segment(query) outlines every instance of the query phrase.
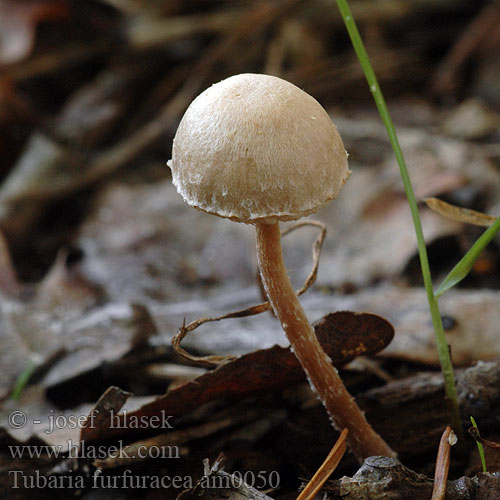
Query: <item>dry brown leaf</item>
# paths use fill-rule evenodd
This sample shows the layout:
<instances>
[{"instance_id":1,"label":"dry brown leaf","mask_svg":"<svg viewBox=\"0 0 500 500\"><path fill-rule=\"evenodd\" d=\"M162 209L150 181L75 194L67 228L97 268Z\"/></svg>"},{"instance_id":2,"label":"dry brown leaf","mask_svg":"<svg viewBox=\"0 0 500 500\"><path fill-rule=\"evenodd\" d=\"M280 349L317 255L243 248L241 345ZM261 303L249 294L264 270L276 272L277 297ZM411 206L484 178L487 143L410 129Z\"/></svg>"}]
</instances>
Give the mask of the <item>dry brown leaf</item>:
<instances>
[{"instance_id":1,"label":"dry brown leaf","mask_svg":"<svg viewBox=\"0 0 500 500\"><path fill-rule=\"evenodd\" d=\"M322 314L333 307L343 309L370 310L388 319L394 327L395 331L394 339L382 353L381 356L409 360L435 366L439 366L434 334L425 291L417 288L405 288L389 286L383 286L362 292L355 295L345 296L322 297L318 294L304 296L303 301L304 307L311 314ZM465 290L453 289L440 298L440 310L443 318L447 340L450 345L453 363L457 366L469 365L478 360L497 359L500 355L500 344L498 340L498 325L500 321L500 292L493 290Z\"/></svg>"},{"instance_id":2,"label":"dry brown leaf","mask_svg":"<svg viewBox=\"0 0 500 500\"><path fill-rule=\"evenodd\" d=\"M104 421L101 425L95 425L82 431L82 439L90 440L103 439L119 434L138 431L133 429L127 430L127 424L139 418L146 418L166 412L175 418L186 414L204 404L221 398L233 400L281 389L304 380L305 376L299 363L289 348L275 346L270 348L252 352L221 365L217 368L179 386L137 410L120 416L123 420L117 428L109 428L109 422ZM340 366L363 354L372 354L381 350L391 341L393 333L392 326L381 317L366 313L357 313L344 311L330 314L314 325L321 344L336 366Z\"/></svg>"},{"instance_id":3,"label":"dry brown leaf","mask_svg":"<svg viewBox=\"0 0 500 500\"><path fill-rule=\"evenodd\" d=\"M497 218L471 209L459 207L448 203L434 197L423 199L429 208L443 216L456 221L484 227L488 227L494 223L497 219Z\"/></svg>"},{"instance_id":4,"label":"dry brown leaf","mask_svg":"<svg viewBox=\"0 0 500 500\"><path fill-rule=\"evenodd\" d=\"M92 407L87 402L75 407L64 409L56 408L54 404L49 401L43 388L37 384L25 389L20 399L16 401L10 399L4 401L0 408L0 432L11 439L24 444L34 440L44 444L52 445L60 449L61 455L71 448L74 457L79 443L80 431L78 423L83 423Z\"/></svg>"},{"instance_id":5,"label":"dry brown leaf","mask_svg":"<svg viewBox=\"0 0 500 500\"><path fill-rule=\"evenodd\" d=\"M176 192L170 179L153 184L130 186L120 183L112 184L100 193L80 232L78 244L86 255L81 264L83 274L91 280L103 285L110 300L117 302L128 301L161 306L184 300L196 300L202 288L204 299L229 289L234 293L241 294L240 290L255 282L255 265L252 259L255 244L253 231L247 225L231 223L191 209ZM182 317L176 324L164 325L168 331L177 331L182 322ZM193 305L183 308L187 320L194 309ZM311 242L309 238L308 263Z\"/></svg>"},{"instance_id":6,"label":"dry brown leaf","mask_svg":"<svg viewBox=\"0 0 500 500\"><path fill-rule=\"evenodd\" d=\"M0 362L3 368L0 374L0 396L5 397L11 389L15 379L30 363L34 363L39 376L44 373L43 384L47 386L58 384L78 375L98 367L104 362L118 361L125 355L138 346L144 344L146 338L156 333L154 324L147 310L141 305L111 304L89 308L83 302L79 307L71 302L71 291L68 302L64 302L59 295L56 305L46 295L39 305L34 297L26 301L10 299L0 299Z\"/></svg>"},{"instance_id":7,"label":"dry brown leaf","mask_svg":"<svg viewBox=\"0 0 500 500\"><path fill-rule=\"evenodd\" d=\"M445 121L443 127L446 132L453 136L466 139L479 139L487 136L495 132L500 127L500 116L479 100L474 99L467 99L456 107L451 110L451 112ZM500 15L497 7L497 16L500 20Z\"/></svg>"},{"instance_id":8,"label":"dry brown leaf","mask_svg":"<svg viewBox=\"0 0 500 500\"><path fill-rule=\"evenodd\" d=\"M500 357L500 348L497 325L500 320L498 305L500 294L495 291L482 291L450 290L447 295L440 298L440 310L444 321L446 337L449 344L454 365L469 365L480 359L494 359ZM396 305L391 313L386 316L394 321L396 332L395 338L383 355L402 358L439 366L434 334L424 292L419 290L406 290L398 292L395 290L387 295L382 292L382 297Z\"/></svg>"}]
</instances>

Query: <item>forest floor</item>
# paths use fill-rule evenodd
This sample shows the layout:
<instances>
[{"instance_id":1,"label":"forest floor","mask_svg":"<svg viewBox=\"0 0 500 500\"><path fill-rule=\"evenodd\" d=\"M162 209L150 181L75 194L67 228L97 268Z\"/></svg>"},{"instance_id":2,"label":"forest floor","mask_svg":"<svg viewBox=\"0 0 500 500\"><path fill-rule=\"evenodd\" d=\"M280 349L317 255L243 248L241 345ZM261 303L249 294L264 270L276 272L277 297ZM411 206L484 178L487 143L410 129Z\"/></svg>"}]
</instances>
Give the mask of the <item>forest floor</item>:
<instances>
[{"instance_id":1,"label":"forest floor","mask_svg":"<svg viewBox=\"0 0 500 500\"><path fill-rule=\"evenodd\" d=\"M166 163L178 123L191 100L213 83L236 73L268 73L287 79L315 97L329 111L344 141L352 174L338 198L311 218L327 226L316 281L300 299L325 348L372 425L397 452L398 460L373 456L360 465L348 449L318 498L339 499L431 499L440 438L450 421L425 291L422 282L415 234L396 160L335 3L327 0L180 0L0 1L0 497L7 499L131 499L252 498L293 499L317 470L339 437L289 349L280 325L270 312L206 323L186 336L181 346L192 354L227 356L219 366L184 361L174 351L171 340L184 323L241 310L261 302L253 227L217 218L189 208L174 189ZM485 229L444 215L423 202L431 198L493 216L500 214L500 8L498 3L449 0L352 0L351 6L396 126L417 198L434 281L437 286ZM458 396L465 433L451 449L446 499L500 499L500 428L500 245L497 237L481 254L466 279L439 299L440 309L456 372ZM311 250L318 232L315 226L300 228L283 237L285 259L294 286L300 287L312 269ZM491 446L485 446L487 474L482 469L475 440L467 433L472 415Z\"/></svg>"}]
</instances>

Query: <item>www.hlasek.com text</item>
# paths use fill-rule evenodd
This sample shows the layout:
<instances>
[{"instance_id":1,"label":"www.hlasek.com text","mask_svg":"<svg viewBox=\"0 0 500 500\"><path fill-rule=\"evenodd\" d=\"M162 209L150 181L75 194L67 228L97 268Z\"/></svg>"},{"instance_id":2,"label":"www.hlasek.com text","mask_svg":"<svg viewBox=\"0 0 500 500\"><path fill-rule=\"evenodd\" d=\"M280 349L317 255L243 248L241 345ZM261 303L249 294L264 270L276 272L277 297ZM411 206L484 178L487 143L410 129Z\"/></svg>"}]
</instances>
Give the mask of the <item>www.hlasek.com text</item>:
<instances>
[{"instance_id":1,"label":"www.hlasek.com text","mask_svg":"<svg viewBox=\"0 0 500 500\"><path fill-rule=\"evenodd\" d=\"M115 445L98 445L88 444L84 441L73 442L71 439L66 444L50 445L9 445L8 447L11 457L15 459L26 458L34 459L43 457L55 459L60 458L68 458L73 459L80 458L84 458L92 460L109 458L118 459L164 459L180 458L181 454L179 446L175 445L147 445L131 446L125 445L121 440Z\"/></svg>"}]
</instances>

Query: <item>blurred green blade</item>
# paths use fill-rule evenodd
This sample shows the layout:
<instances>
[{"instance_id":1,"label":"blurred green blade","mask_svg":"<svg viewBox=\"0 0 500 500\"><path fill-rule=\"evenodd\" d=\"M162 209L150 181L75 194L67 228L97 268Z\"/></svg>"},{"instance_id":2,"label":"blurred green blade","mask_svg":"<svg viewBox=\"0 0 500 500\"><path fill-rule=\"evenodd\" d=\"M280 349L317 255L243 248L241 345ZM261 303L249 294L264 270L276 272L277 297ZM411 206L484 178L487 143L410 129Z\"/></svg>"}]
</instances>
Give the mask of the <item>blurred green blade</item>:
<instances>
[{"instance_id":1,"label":"blurred green blade","mask_svg":"<svg viewBox=\"0 0 500 500\"><path fill-rule=\"evenodd\" d=\"M37 362L32 358L27 364L21 373L16 380L14 387L11 394L11 399L15 401L19 400L24 390L36 369L37 367Z\"/></svg>"},{"instance_id":2,"label":"blurred green blade","mask_svg":"<svg viewBox=\"0 0 500 500\"><path fill-rule=\"evenodd\" d=\"M476 440L476 442L482 466L483 473L487 473L487 469L484 450L482 443L480 441ZM471 415L470 419L473 426L477 431L479 437L479 430L477 424L475 420Z\"/></svg>"},{"instance_id":3,"label":"blurred green blade","mask_svg":"<svg viewBox=\"0 0 500 500\"><path fill-rule=\"evenodd\" d=\"M454 286L466 277L480 254L484 249L492 240L500 230L500 216L481 236L474 244L465 255L455 266L446 277L435 292L435 296L438 297Z\"/></svg>"}]
</instances>

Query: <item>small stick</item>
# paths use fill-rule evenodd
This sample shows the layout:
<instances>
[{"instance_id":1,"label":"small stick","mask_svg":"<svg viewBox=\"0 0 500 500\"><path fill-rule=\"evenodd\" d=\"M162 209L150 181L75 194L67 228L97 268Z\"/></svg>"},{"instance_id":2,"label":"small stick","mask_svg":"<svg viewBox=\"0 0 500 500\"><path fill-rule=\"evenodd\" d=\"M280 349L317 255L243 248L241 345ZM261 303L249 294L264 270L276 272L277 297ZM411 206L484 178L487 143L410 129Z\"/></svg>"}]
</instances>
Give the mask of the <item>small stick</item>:
<instances>
[{"instance_id":1,"label":"small stick","mask_svg":"<svg viewBox=\"0 0 500 500\"><path fill-rule=\"evenodd\" d=\"M447 426L443 433L440 441L436 463L434 481L434 485L431 500L444 500L446 493L446 486L449 469L450 461L451 447L457 442L457 438L450 426Z\"/></svg>"},{"instance_id":2,"label":"small stick","mask_svg":"<svg viewBox=\"0 0 500 500\"><path fill-rule=\"evenodd\" d=\"M345 453L347 445L346 444L346 439L348 431L345 427L332 449L323 463L299 495L296 500L312 500L319 491L323 485L336 468Z\"/></svg>"}]
</instances>

